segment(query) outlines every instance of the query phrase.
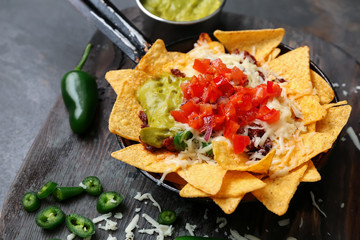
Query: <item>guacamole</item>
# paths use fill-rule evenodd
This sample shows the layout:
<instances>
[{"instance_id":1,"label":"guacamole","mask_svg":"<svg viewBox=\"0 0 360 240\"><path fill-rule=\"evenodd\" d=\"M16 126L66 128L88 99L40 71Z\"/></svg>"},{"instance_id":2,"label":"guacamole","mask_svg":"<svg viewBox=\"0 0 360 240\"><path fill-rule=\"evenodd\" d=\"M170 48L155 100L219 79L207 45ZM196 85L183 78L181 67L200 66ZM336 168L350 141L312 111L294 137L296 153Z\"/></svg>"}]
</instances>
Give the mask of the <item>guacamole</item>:
<instances>
[{"instance_id":1,"label":"guacamole","mask_svg":"<svg viewBox=\"0 0 360 240\"><path fill-rule=\"evenodd\" d=\"M175 122L173 117L170 115L170 111L178 109L182 102L183 96L180 86L181 82L185 80L185 78L179 78L169 74L163 74L161 76L147 80L137 91L137 99L146 113L149 127L143 128L140 133L140 137L143 142L155 147L161 148L163 139L170 137L172 137L176 134L168 130L173 127Z\"/></svg>"},{"instance_id":2,"label":"guacamole","mask_svg":"<svg viewBox=\"0 0 360 240\"><path fill-rule=\"evenodd\" d=\"M172 21L191 21L203 18L211 14L221 6L223 0L141 0L141 2L146 9L153 14L164 19Z\"/></svg>"}]
</instances>

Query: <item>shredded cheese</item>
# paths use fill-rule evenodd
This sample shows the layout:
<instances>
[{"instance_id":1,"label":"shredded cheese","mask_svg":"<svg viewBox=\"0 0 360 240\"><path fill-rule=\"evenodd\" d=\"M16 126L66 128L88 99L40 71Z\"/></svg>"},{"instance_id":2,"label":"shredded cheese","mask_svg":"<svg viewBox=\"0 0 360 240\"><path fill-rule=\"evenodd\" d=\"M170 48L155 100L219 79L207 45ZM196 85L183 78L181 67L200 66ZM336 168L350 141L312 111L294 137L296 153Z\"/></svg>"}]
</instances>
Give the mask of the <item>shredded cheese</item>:
<instances>
[{"instance_id":1,"label":"shredded cheese","mask_svg":"<svg viewBox=\"0 0 360 240\"><path fill-rule=\"evenodd\" d=\"M147 221L155 228L153 229L142 229L138 231L141 233L146 233L151 235L155 233L155 232L158 233L157 240L165 240L163 239L167 236L171 236L173 232L173 228L170 224L170 226L160 224L148 215L144 213L143 215L142 213L142 217L144 217L146 221Z\"/></svg>"},{"instance_id":2,"label":"shredded cheese","mask_svg":"<svg viewBox=\"0 0 360 240\"><path fill-rule=\"evenodd\" d=\"M137 224L139 220L139 214L136 214L129 224L126 228L125 230L126 236L126 240L132 240L134 239L134 235L133 230L136 228L138 228L138 225Z\"/></svg>"},{"instance_id":3,"label":"shredded cheese","mask_svg":"<svg viewBox=\"0 0 360 240\"><path fill-rule=\"evenodd\" d=\"M137 200L142 201L146 199L149 199L153 204L153 205L159 209L159 212L161 212L161 208L158 202L156 202L152 195L149 193L147 193L141 194L139 191L134 198Z\"/></svg>"},{"instance_id":4,"label":"shredded cheese","mask_svg":"<svg viewBox=\"0 0 360 240\"><path fill-rule=\"evenodd\" d=\"M197 226L196 225L192 225L188 223L186 223L185 228L189 233L191 236L194 236L194 232Z\"/></svg>"}]
</instances>

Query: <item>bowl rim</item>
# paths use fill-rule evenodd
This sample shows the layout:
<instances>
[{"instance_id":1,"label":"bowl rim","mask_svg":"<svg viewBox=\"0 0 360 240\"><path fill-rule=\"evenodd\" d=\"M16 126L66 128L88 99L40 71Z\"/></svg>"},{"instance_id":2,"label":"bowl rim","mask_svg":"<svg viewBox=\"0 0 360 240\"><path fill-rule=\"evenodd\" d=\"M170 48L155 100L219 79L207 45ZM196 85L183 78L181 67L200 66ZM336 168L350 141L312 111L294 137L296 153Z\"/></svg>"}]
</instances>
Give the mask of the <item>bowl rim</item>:
<instances>
[{"instance_id":1,"label":"bowl rim","mask_svg":"<svg viewBox=\"0 0 360 240\"><path fill-rule=\"evenodd\" d=\"M213 17L219 13L223 8L226 2L226 0L222 0L222 2L220 6L212 13L211 14L199 19L190 21L173 21L162 18L158 16L157 16L149 11L142 5L141 0L136 0L136 3L137 5L144 14L153 19L161 22L170 24L179 25L190 25L200 23L205 21Z\"/></svg>"}]
</instances>

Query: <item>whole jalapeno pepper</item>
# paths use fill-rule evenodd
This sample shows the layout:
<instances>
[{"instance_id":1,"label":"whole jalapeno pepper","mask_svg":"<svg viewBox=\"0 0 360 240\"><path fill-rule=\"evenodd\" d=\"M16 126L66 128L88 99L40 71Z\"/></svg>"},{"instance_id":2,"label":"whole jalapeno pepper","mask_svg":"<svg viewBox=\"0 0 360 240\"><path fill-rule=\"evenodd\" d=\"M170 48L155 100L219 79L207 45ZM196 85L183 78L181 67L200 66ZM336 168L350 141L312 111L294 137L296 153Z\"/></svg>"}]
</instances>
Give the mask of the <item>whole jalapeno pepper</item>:
<instances>
[{"instance_id":1,"label":"whole jalapeno pepper","mask_svg":"<svg viewBox=\"0 0 360 240\"><path fill-rule=\"evenodd\" d=\"M56 206L50 206L46 208L37 213L35 217L35 221L38 226L44 229L51 230L55 229L57 227L62 224L65 220L65 216L64 212L58 207Z\"/></svg>"},{"instance_id":2,"label":"whole jalapeno pepper","mask_svg":"<svg viewBox=\"0 0 360 240\"><path fill-rule=\"evenodd\" d=\"M88 44L86 48L83 56L80 62L76 68L71 71L66 73L63 77L61 83L61 88L63 100L66 107L69 113L69 120L71 128L75 133L81 134L85 133L90 126L94 118L98 101L98 96L96 80L93 76L81 70L82 67L86 60L91 48L91 44Z\"/></svg>"},{"instance_id":3,"label":"whole jalapeno pepper","mask_svg":"<svg viewBox=\"0 0 360 240\"><path fill-rule=\"evenodd\" d=\"M95 227L93 222L89 219L85 217L78 214L70 214L66 216L66 218L65 222L69 231L75 234L76 236L84 238L88 237L94 234L95 232Z\"/></svg>"}]
</instances>

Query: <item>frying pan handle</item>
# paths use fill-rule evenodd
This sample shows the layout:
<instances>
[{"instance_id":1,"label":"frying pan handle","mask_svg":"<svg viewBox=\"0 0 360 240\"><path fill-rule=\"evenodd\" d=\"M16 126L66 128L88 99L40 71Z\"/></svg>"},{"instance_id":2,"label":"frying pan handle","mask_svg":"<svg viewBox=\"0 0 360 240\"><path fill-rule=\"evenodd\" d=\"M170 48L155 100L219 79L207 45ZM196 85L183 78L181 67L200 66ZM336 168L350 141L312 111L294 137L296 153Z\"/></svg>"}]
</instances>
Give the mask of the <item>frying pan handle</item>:
<instances>
[{"instance_id":1,"label":"frying pan handle","mask_svg":"<svg viewBox=\"0 0 360 240\"><path fill-rule=\"evenodd\" d=\"M145 54L151 45L142 33L108 0L69 0L69 2L83 14L88 20L92 21L101 32L105 35L127 55L130 59L136 63L138 63Z\"/></svg>"}]
</instances>

